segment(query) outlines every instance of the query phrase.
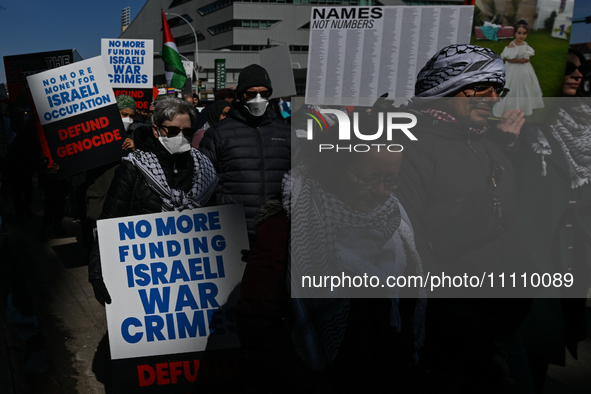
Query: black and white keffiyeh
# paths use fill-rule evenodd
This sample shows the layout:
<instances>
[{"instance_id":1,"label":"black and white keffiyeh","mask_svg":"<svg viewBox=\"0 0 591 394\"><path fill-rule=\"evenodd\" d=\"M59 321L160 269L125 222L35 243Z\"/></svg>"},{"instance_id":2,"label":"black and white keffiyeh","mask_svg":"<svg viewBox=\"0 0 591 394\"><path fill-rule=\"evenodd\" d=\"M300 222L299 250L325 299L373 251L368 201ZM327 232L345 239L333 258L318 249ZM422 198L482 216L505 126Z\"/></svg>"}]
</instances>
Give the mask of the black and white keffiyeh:
<instances>
[{"instance_id":1,"label":"black and white keffiyeh","mask_svg":"<svg viewBox=\"0 0 591 394\"><path fill-rule=\"evenodd\" d=\"M412 227L401 216L399 201L393 196L370 213L360 213L350 208L335 196L323 190L313 178L307 176L303 167L296 167L284 177L282 204L291 220L290 263L290 279L320 272L346 272L352 275L378 276L381 283L386 283L387 276L398 276L403 274L407 265L414 268L414 275L423 276L421 261L415 247ZM336 356L345 332L349 309L349 298L342 294L330 298L314 297L313 293L303 294L293 294L297 286L292 287L292 307L296 319L292 337L300 355L317 371L321 370L330 365ZM426 292L419 288L417 304L412 322L415 334L415 349L421 348L424 337L424 316L426 304ZM400 331L401 325L396 288L392 288L384 295L392 300L390 318L391 325Z\"/></svg>"},{"instance_id":2,"label":"black and white keffiyeh","mask_svg":"<svg viewBox=\"0 0 591 394\"><path fill-rule=\"evenodd\" d=\"M591 183L591 108L588 103L578 99L571 99L569 103L559 109L558 118L555 124L550 127L552 136L557 140L567 161L571 180L571 188L573 189ZM552 150L545 136L541 130L536 127L535 131L526 134L530 144L534 152L542 156L542 176L547 176L545 157L552 154Z\"/></svg>"},{"instance_id":3,"label":"black and white keffiyeh","mask_svg":"<svg viewBox=\"0 0 591 394\"><path fill-rule=\"evenodd\" d=\"M181 211L185 209L190 209L202 207L208 201L215 189L218 180L217 175L213 166L209 159L200 152L192 148L190 152L193 160L194 168L192 178L192 189L187 193L178 189L174 189L169 186L159 160L155 154L137 149L121 160L130 161L140 172L146 181L151 190L158 194L162 200L162 211L164 212L176 210Z\"/></svg>"},{"instance_id":4,"label":"black and white keffiyeh","mask_svg":"<svg viewBox=\"0 0 591 394\"><path fill-rule=\"evenodd\" d=\"M552 128L552 134L560 144L561 148L567 159L571 177L571 186L573 189L591 182L591 109L586 102L581 101L566 110L563 108L560 109L557 123Z\"/></svg>"},{"instance_id":5,"label":"black and white keffiyeh","mask_svg":"<svg viewBox=\"0 0 591 394\"><path fill-rule=\"evenodd\" d=\"M455 92L466 86L479 82L496 84L504 86L505 82L505 67L502 59L490 49L470 44L460 44L448 46L442 49L428 61L418 74L415 86L415 97L443 97Z\"/></svg>"}]
</instances>

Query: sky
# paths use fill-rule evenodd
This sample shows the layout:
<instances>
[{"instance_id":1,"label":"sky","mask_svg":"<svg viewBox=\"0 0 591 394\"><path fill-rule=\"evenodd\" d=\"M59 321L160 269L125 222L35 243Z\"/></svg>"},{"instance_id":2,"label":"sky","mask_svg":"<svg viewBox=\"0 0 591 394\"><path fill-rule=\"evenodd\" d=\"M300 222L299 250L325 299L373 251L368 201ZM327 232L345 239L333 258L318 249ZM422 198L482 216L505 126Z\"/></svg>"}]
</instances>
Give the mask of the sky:
<instances>
[{"instance_id":1,"label":"sky","mask_svg":"<svg viewBox=\"0 0 591 394\"><path fill-rule=\"evenodd\" d=\"M78 0L0 0L0 36L3 40L0 44L0 57L6 56L48 51L70 49L76 49L84 60L101 54L101 38L118 38L121 30L121 11L129 6L132 21L148 0L102 0L98 1ZM0 64L0 83L7 83L3 60Z\"/></svg>"}]
</instances>

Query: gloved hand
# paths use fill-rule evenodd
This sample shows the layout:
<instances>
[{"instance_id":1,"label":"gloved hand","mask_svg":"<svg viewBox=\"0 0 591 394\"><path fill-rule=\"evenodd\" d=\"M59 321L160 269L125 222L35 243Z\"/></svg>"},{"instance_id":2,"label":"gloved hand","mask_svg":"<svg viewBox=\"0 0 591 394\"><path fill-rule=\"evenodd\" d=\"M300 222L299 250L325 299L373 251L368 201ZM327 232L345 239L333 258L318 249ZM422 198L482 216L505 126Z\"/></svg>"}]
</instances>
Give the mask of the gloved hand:
<instances>
[{"instance_id":1,"label":"gloved hand","mask_svg":"<svg viewBox=\"0 0 591 394\"><path fill-rule=\"evenodd\" d=\"M244 249L240 251L242 255L241 260L246 263L248 263L249 260L251 255L251 250Z\"/></svg>"},{"instance_id":2,"label":"gloved hand","mask_svg":"<svg viewBox=\"0 0 591 394\"><path fill-rule=\"evenodd\" d=\"M377 99L371 109L377 113L382 112L386 113L391 111L395 111L396 109L394 106L394 100L386 98L390 95L387 92L382 95Z\"/></svg>"},{"instance_id":3,"label":"gloved hand","mask_svg":"<svg viewBox=\"0 0 591 394\"><path fill-rule=\"evenodd\" d=\"M104 307L105 303L110 304L111 304L112 300L106 287L103 280L99 279L95 280L94 280L90 283L92 284L96 300Z\"/></svg>"}]
</instances>

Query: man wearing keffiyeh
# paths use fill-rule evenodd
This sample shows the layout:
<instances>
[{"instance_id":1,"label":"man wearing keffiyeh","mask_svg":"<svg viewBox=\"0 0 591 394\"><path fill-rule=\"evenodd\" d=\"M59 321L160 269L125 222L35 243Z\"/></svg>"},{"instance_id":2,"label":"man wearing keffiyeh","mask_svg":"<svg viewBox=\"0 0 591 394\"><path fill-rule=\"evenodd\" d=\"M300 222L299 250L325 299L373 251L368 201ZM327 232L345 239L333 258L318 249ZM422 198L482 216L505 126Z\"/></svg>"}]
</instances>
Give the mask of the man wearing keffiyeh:
<instances>
[{"instance_id":1,"label":"man wearing keffiyeh","mask_svg":"<svg viewBox=\"0 0 591 394\"><path fill-rule=\"evenodd\" d=\"M484 272L521 272L528 259L520 240L516 209L515 172L507 156L523 126L524 116L518 111L508 111L494 126L488 121L493 105L506 94L504 64L500 57L488 49L473 45L453 45L442 49L428 61L418 75L415 87L415 96L406 108L417 116L418 122L413 132L419 141L404 144L405 159L401 167L407 179L396 193L409 216L414 229L417 248L425 271L434 274L482 276ZM446 291L432 292L429 297L426 328L427 338L423 360L432 372L439 392L506 392L512 385L521 384L522 380L503 356L518 348L515 332L529 310L530 300L495 299L499 294L481 292L474 298L479 289L450 289Z\"/></svg>"}]
</instances>

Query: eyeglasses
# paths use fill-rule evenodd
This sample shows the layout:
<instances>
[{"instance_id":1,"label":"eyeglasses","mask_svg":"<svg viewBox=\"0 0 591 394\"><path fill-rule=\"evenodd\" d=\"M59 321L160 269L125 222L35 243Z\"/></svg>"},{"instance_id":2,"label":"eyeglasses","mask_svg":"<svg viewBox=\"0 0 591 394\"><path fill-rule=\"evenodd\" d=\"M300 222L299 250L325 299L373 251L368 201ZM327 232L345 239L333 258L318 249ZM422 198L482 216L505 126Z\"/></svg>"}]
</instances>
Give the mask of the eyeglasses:
<instances>
[{"instance_id":1,"label":"eyeglasses","mask_svg":"<svg viewBox=\"0 0 591 394\"><path fill-rule=\"evenodd\" d=\"M565 76L567 76L572 75L577 69L582 75L583 76L587 76L585 75L589 74L589 70L587 66L583 63L578 66L575 63L571 62L566 62Z\"/></svg>"},{"instance_id":2,"label":"eyeglasses","mask_svg":"<svg viewBox=\"0 0 591 394\"><path fill-rule=\"evenodd\" d=\"M256 98L257 94L260 94L262 98L268 99L269 98L271 94L269 91L270 90L265 90L260 92L248 91L244 92L244 94L247 100L250 100Z\"/></svg>"},{"instance_id":3,"label":"eyeglasses","mask_svg":"<svg viewBox=\"0 0 591 394\"><path fill-rule=\"evenodd\" d=\"M510 90L506 88L502 87L496 87L489 85L474 85L464 89L463 92L467 97L488 97L492 96L493 92L497 94L500 99L506 96Z\"/></svg>"},{"instance_id":4,"label":"eyeglasses","mask_svg":"<svg viewBox=\"0 0 591 394\"><path fill-rule=\"evenodd\" d=\"M191 128L184 128L182 129L176 126L164 126L162 125L158 128L163 128L166 133L168 137L174 137L178 135L181 131L185 136L190 136L195 133L195 129Z\"/></svg>"},{"instance_id":5,"label":"eyeglasses","mask_svg":"<svg viewBox=\"0 0 591 394\"><path fill-rule=\"evenodd\" d=\"M397 175L391 175L383 177L378 179L370 180L365 180L361 177L355 174L354 172L347 168L344 169L357 178L357 181L353 183L355 188L360 191L363 190L370 190L374 189L383 183L384 189L389 191L394 190L401 185L405 178L404 174L401 169Z\"/></svg>"}]
</instances>

